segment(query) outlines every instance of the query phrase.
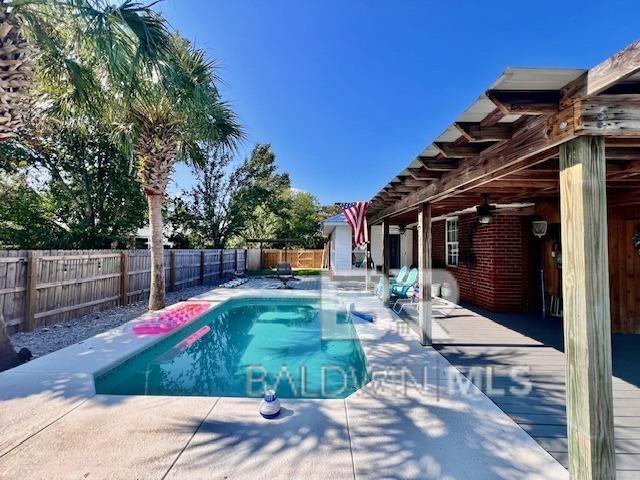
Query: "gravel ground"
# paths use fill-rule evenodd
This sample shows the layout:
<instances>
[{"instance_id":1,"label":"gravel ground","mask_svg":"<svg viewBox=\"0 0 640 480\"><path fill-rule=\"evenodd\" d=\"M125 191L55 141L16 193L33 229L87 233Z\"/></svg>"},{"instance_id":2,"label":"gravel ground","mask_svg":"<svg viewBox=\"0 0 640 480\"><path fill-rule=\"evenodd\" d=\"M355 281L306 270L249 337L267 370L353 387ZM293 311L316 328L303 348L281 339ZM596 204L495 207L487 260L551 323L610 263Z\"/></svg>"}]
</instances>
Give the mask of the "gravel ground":
<instances>
[{"instance_id":1,"label":"gravel ground","mask_svg":"<svg viewBox=\"0 0 640 480\"><path fill-rule=\"evenodd\" d=\"M32 353L34 357L39 357L63 348L119 326L141 315L147 311L147 300L124 307L119 307L94 313L63 323L42 327L30 332L18 332L11 336L12 343L17 351L24 347L28 348ZM211 290L215 285L191 287L177 292L167 293L166 300L167 306Z\"/></svg>"}]
</instances>

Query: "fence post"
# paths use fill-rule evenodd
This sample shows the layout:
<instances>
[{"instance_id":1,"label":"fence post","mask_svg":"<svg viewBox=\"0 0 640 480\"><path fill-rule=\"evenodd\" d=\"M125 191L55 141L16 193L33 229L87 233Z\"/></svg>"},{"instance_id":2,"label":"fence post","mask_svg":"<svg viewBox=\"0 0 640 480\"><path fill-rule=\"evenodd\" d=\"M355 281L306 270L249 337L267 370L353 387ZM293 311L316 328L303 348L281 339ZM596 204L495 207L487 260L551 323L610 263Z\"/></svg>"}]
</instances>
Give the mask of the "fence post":
<instances>
[{"instance_id":1,"label":"fence post","mask_svg":"<svg viewBox=\"0 0 640 480\"><path fill-rule=\"evenodd\" d=\"M36 251L30 250L27 256L27 267L25 304L25 322L24 329L27 331L32 331L35 327L35 319L37 295L37 255Z\"/></svg>"},{"instance_id":2,"label":"fence post","mask_svg":"<svg viewBox=\"0 0 640 480\"><path fill-rule=\"evenodd\" d=\"M244 266L243 273L246 273L247 271L248 252L248 249L244 249Z\"/></svg>"},{"instance_id":3,"label":"fence post","mask_svg":"<svg viewBox=\"0 0 640 480\"><path fill-rule=\"evenodd\" d=\"M176 285L176 254L175 250L170 250L170 260L169 283L169 291L171 292L175 291Z\"/></svg>"},{"instance_id":4,"label":"fence post","mask_svg":"<svg viewBox=\"0 0 640 480\"><path fill-rule=\"evenodd\" d=\"M129 252L121 252L121 258L120 256L121 264L120 291L120 305L124 306L128 305L129 278Z\"/></svg>"},{"instance_id":5,"label":"fence post","mask_svg":"<svg viewBox=\"0 0 640 480\"><path fill-rule=\"evenodd\" d=\"M238 249L234 249L234 273L237 272L238 268Z\"/></svg>"},{"instance_id":6,"label":"fence post","mask_svg":"<svg viewBox=\"0 0 640 480\"><path fill-rule=\"evenodd\" d=\"M205 257L206 251L201 249L200 254L200 285L204 285L205 281Z\"/></svg>"},{"instance_id":7,"label":"fence post","mask_svg":"<svg viewBox=\"0 0 640 480\"><path fill-rule=\"evenodd\" d=\"M220 279L222 279L224 275L224 249L220 249L220 253L219 257L220 259L220 263L219 268L220 266L219 275Z\"/></svg>"}]
</instances>

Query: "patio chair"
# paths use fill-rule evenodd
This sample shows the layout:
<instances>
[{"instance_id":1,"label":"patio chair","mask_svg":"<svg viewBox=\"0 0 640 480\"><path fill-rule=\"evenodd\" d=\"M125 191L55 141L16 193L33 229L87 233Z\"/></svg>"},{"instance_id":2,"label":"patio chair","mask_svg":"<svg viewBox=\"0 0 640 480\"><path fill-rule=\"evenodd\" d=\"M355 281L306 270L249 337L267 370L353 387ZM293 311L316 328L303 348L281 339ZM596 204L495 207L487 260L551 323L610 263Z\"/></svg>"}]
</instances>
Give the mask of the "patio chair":
<instances>
[{"instance_id":1,"label":"patio chair","mask_svg":"<svg viewBox=\"0 0 640 480\"><path fill-rule=\"evenodd\" d=\"M407 298L410 296L409 291L413 287L417 280L418 274L418 270L414 268L409 271L406 278L403 282L399 282L392 286L390 290L391 296L397 298Z\"/></svg>"},{"instance_id":2,"label":"patio chair","mask_svg":"<svg viewBox=\"0 0 640 480\"><path fill-rule=\"evenodd\" d=\"M398 297L393 304L391 308L395 313L400 314L404 310L409 307L417 307L419 302L419 287L414 285L411 295L408 297Z\"/></svg>"},{"instance_id":3,"label":"patio chair","mask_svg":"<svg viewBox=\"0 0 640 480\"><path fill-rule=\"evenodd\" d=\"M285 289L289 289L293 288L288 285L288 282L294 279L293 271L290 264L287 262L282 262L277 265L276 270L277 278L283 283L279 288Z\"/></svg>"},{"instance_id":4,"label":"patio chair","mask_svg":"<svg viewBox=\"0 0 640 480\"><path fill-rule=\"evenodd\" d=\"M399 282L403 282L405 280L409 270L408 266L403 266L396 277L392 277L389 279L390 287L391 288ZM379 298L382 294L383 286L383 278L380 278L375 290L375 293Z\"/></svg>"}]
</instances>

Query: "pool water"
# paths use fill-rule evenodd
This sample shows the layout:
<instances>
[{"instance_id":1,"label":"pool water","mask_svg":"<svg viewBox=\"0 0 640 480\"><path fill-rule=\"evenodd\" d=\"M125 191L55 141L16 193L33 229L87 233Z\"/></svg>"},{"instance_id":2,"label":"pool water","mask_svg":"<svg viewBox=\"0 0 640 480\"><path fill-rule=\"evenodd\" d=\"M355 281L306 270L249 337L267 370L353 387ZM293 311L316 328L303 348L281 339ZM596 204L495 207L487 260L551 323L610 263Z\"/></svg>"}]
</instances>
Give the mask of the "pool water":
<instances>
[{"instance_id":1,"label":"pool water","mask_svg":"<svg viewBox=\"0 0 640 480\"><path fill-rule=\"evenodd\" d=\"M343 306L322 304L320 298L281 299L249 298L232 300L216 308L197 321L109 371L95 378L96 393L104 394L227 396L254 397L262 396L266 388L275 388L280 398L344 398L368 382L364 353Z\"/></svg>"}]
</instances>

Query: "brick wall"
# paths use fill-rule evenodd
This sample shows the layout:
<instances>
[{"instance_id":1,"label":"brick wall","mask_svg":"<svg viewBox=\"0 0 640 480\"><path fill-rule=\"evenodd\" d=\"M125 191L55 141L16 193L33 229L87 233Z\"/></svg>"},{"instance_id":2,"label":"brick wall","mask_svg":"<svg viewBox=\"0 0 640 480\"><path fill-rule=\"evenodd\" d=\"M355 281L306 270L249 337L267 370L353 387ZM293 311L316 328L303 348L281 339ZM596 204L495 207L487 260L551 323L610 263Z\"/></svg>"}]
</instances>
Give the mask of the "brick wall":
<instances>
[{"instance_id":1,"label":"brick wall","mask_svg":"<svg viewBox=\"0 0 640 480\"><path fill-rule=\"evenodd\" d=\"M445 267L445 220L434 222L432 228L433 264L434 268L445 268L453 274L459 286L461 299L492 311L501 312L524 311L526 303L526 237L523 217L514 215L497 215L489 225L479 225L476 214L465 214L458 217L460 261L458 267Z\"/></svg>"}]
</instances>

